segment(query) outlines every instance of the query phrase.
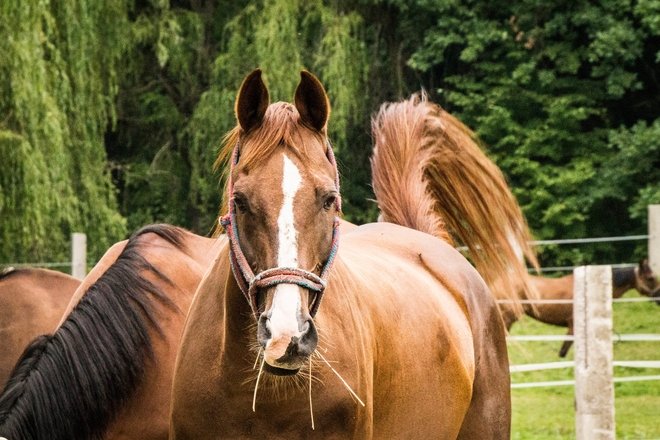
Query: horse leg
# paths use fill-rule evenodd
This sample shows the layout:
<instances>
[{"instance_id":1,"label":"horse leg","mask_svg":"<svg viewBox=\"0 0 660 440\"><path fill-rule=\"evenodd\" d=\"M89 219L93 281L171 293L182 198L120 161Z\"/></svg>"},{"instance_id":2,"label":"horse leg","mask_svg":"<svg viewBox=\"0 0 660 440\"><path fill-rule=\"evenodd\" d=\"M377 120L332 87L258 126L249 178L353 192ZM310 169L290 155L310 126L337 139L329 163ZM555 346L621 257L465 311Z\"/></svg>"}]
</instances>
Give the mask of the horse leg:
<instances>
[{"instance_id":1,"label":"horse leg","mask_svg":"<svg viewBox=\"0 0 660 440\"><path fill-rule=\"evenodd\" d=\"M570 340L565 340L559 352L559 357L560 357L564 358L568 352L574 341ZM571 321L568 326L568 329L567 336L573 336L573 326Z\"/></svg>"}]
</instances>

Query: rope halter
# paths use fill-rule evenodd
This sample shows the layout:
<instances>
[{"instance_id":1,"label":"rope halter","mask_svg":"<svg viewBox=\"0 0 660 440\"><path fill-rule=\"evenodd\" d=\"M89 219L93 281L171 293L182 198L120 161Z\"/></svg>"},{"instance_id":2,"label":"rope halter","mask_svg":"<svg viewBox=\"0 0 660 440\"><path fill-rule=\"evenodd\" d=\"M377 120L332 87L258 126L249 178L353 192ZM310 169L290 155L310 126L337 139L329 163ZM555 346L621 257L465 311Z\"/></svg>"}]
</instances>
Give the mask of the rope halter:
<instances>
[{"instance_id":1,"label":"rope halter","mask_svg":"<svg viewBox=\"0 0 660 440\"><path fill-rule=\"evenodd\" d=\"M230 244L230 267L240 289L250 305L254 316L258 321L259 315L257 297L259 289L273 287L280 284L294 284L312 291L316 294L310 309L310 315L313 319L318 309L326 286L329 273L337 253L339 237L339 218L335 217L333 228L332 242L329 255L319 275L303 269L294 267L277 267L266 269L255 275L246 258L240 246L233 192L233 181L232 177L234 168L238 163L240 155L240 140L235 147L232 154L228 187L229 202L228 207L228 213L220 218L220 223L225 229ZM327 142L326 156L335 170L335 184L339 194L339 179L336 161L330 143ZM341 210L341 199L338 195L334 203L339 213Z\"/></svg>"}]
</instances>

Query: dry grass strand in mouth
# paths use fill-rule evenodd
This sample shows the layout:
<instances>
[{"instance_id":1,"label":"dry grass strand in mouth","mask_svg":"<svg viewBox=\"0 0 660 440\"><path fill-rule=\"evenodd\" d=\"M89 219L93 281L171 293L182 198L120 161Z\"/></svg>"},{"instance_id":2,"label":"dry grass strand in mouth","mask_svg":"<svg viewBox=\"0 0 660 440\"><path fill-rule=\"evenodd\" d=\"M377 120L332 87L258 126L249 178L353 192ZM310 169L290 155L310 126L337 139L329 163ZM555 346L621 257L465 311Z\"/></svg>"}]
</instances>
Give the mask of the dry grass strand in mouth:
<instances>
[{"instance_id":1,"label":"dry grass strand in mouth","mask_svg":"<svg viewBox=\"0 0 660 440\"><path fill-rule=\"evenodd\" d=\"M279 376L271 374L263 374L263 351L257 351L257 357L253 363L253 366L245 368L247 376L243 383L244 387L253 384L258 387L262 399L265 398L275 402L286 400L291 397L307 392L309 381L322 386L325 384L321 378L313 374L309 378L309 374L305 374L301 371L297 374L290 376ZM321 363L318 359L309 357L312 364L312 371L318 371L318 367ZM256 366L260 361L261 358L261 365L258 371Z\"/></svg>"},{"instance_id":2,"label":"dry grass strand in mouth","mask_svg":"<svg viewBox=\"0 0 660 440\"><path fill-rule=\"evenodd\" d=\"M252 370L255 370L258 363L258 361L261 356L262 349L260 348L255 359L255 361Z\"/></svg>"},{"instance_id":3,"label":"dry grass strand in mouth","mask_svg":"<svg viewBox=\"0 0 660 440\"><path fill-rule=\"evenodd\" d=\"M265 362L265 358L262 358L262 362L261 362L255 385L255 387L253 397L253 404L252 406L253 412L256 412L256 401L257 393L261 375L263 370L263 366Z\"/></svg>"},{"instance_id":4,"label":"dry grass strand in mouth","mask_svg":"<svg viewBox=\"0 0 660 440\"><path fill-rule=\"evenodd\" d=\"M309 373L309 402L311 421L312 430L316 429L315 428L314 417L312 401L312 358L310 355L309 362L309 370L308 375Z\"/></svg>"},{"instance_id":5,"label":"dry grass strand in mouth","mask_svg":"<svg viewBox=\"0 0 660 440\"><path fill-rule=\"evenodd\" d=\"M321 351L316 350L315 352L326 364L332 371L340 380L344 385L352 396L364 407L366 406L365 404L355 392L346 381L335 369L330 363L320 352Z\"/></svg>"}]
</instances>

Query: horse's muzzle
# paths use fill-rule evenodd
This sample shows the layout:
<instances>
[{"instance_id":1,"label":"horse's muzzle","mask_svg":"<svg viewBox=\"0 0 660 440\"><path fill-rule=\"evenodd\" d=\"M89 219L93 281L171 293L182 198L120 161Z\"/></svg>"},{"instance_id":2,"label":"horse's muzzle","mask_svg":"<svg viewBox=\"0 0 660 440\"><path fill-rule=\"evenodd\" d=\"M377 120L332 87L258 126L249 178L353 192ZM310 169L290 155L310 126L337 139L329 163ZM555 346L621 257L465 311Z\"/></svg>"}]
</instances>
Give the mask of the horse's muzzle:
<instances>
[{"instance_id":1,"label":"horse's muzzle","mask_svg":"<svg viewBox=\"0 0 660 440\"><path fill-rule=\"evenodd\" d=\"M264 351L264 358L267 365L274 368L267 368L265 370L277 375L288 375L295 374L307 361L311 355L316 349L318 342L318 334L313 321L308 315L306 320L299 327L301 332L297 335L292 335L288 334L280 335L273 335L270 330L268 316L264 312L259 319L257 331L257 339Z\"/></svg>"}]
</instances>

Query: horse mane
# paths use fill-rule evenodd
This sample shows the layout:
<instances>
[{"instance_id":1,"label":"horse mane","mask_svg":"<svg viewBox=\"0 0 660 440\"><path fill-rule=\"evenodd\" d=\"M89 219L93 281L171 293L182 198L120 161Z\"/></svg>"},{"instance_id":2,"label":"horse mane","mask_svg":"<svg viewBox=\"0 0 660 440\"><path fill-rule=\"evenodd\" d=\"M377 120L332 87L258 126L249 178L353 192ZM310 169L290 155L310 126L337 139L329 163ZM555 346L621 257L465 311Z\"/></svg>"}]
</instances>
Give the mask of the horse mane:
<instances>
[{"instance_id":1,"label":"horse mane","mask_svg":"<svg viewBox=\"0 0 660 440\"><path fill-rule=\"evenodd\" d=\"M536 297L535 291L527 286L527 272L522 255L534 266L538 267L535 254L528 243L531 237L524 217L500 170L482 151L475 134L466 126L439 106L428 101L427 95L423 92L401 102L383 104L372 121L372 131L375 144L371 161L373 186L380 209L385 220L426 232L453 244L453 238L468 247L472 261L497 298L517 300L520 291L528 297ZM514 302L511 307L518 316L523 313L522 305Z\"/></svg>"},{"instance_id":2,"label":"horse mane","mask_svg":"<svg viewBox=\"0 0 660 440\"><path fill-rule=\"evenodd\" d=\"M176 309L175 304L153 283L144 277L143 272L149 272L165 283L172 284L168 277L147 261L142 252L146 242L143 238L146 233L154 233L177 248L184 250L183 230L169 225L150 225L135 232L114 264L91 286L55 334L40 336L33 341L20 358L0 398L0 435L12 439L78 439L101 438L105 430L124 402L131 397L143 377L147 360L152 358L153 352L148 330L150 326L161 332L152 304L154 299Z\"/></svg>"},{"instance_id":3,"label":"horse mane","mask_svg":"<svg viewBox=\"0 0 660 440\"><path fill-rule=\"evenodd\" d=\"M614 288L625 286L627 285L634 286L635 278L635 267L628 267L626 268L612 268L612 280Z\"/></svg>"},{"instance_id":4,"label":"horse mane","mask_svg":"<svg viewBox=\"0 0 660 440\"><path fill-rule=\"evenodd\" d=\"M229 170L228 163L236 146L249 140L251 148L239 150L241 166L249 170L254 164L262 161L273 153L278 147L285 145L289 147L293 153L302 156L308 155L306 148L310 143L310 137L325 145L324 133L319 133L309 129L301 121L300 114L293 104L285 102L277 102L268 106L263 119L260 125L247 133L238 125L231 130L224 136L219 154L214 164L214 170L223 170L223 177L225 181L225 186L219 214L221 216L226 213L228 204L227 184L228 180L226 174ZM223 228L218 225L211 236L216 237L223 233Z\"/></svg>"}]
</instances>

